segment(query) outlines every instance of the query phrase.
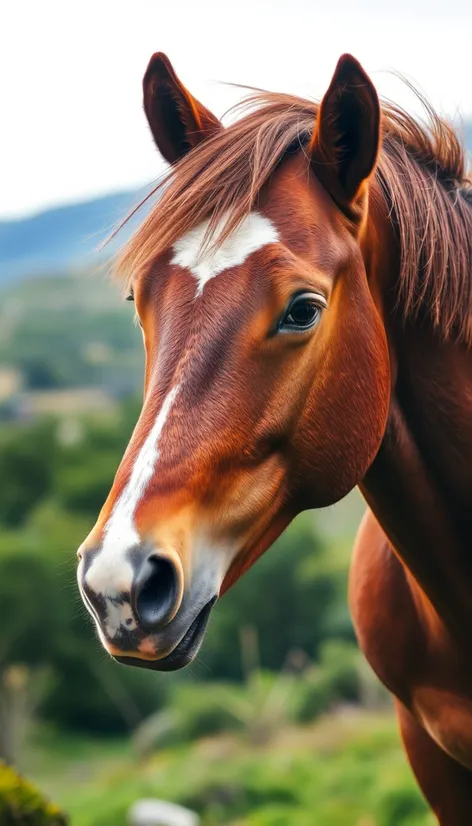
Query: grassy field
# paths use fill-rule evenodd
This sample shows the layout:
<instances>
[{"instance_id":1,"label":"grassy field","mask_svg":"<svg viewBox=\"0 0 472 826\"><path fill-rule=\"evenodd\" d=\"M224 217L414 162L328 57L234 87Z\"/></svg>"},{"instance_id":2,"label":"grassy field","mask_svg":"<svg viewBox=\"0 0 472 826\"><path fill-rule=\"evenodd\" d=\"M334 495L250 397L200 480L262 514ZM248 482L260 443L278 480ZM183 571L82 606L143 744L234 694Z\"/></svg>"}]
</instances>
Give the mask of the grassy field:
<instances>
[{"instance_id":1,"label":"grassy field","mask_svg":"<svg viewBox=\"0 0 472 826\"><path fill-rule=\"evenodd\" d=\"M204 826L307 826L433 826L433 821L419 795L400 745L395 723L390 712L373 714L346 708L304 727L284 727L265 745L257 746L242 735L226 734L154 752L143 760L134 753L131 743L125 740L98 741L49 735L40 737L28 756L28 774L71 815L71 826L125 826L127 808L136 798L153 796L182 803L199 812Z\"/></svg>"}]
</instances>

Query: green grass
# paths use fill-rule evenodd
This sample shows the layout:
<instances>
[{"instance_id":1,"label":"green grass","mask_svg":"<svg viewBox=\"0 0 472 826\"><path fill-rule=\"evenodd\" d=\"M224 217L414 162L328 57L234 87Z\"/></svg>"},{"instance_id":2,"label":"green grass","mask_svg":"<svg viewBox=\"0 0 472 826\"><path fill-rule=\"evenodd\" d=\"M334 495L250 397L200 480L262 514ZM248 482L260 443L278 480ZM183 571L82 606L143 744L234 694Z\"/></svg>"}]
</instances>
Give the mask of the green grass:
<instances>
[{"instance_id":1,"label":"green grass","mask_svg":"<svg viewBox=\"0 0 472 826\"><path fill-rule=\"evenodd\" d=\"M30 776L70 814L72 826L125 826L127 808L140 796L154 796L181 803L199 812L204 826L308 826L315 823L324 826L432 826L434 822L419 794L401 748L395 723L389 714L377 715L351 711L328 716L307 727L288 727L280 731L266 747L256 748L241 735L222 735L154 753L148 759L139 761L126 741L98 741L47 736L38 741L28 760Z\"/></svg>"}]
</instances>

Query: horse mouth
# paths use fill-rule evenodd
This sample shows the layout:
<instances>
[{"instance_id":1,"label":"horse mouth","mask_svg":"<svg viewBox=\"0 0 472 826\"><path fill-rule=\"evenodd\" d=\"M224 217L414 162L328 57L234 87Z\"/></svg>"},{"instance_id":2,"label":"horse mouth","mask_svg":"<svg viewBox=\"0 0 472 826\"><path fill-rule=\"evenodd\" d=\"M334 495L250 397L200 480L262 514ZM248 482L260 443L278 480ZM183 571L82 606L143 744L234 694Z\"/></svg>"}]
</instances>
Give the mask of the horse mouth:
<instances>
[{"instance_id":1,"label":"horse mouth","mask_svg":"<svg viewBox=\"0 0 472 826\"><path fill-rule=\"evenodd\" d=\"M201 646L211 611L218 598L214 597L202 609L171 653L161 659L151 660L130 656L113 656L118 663L158 671L168 672L178 670L192 662Z\"/></svg>"}]
</instances>

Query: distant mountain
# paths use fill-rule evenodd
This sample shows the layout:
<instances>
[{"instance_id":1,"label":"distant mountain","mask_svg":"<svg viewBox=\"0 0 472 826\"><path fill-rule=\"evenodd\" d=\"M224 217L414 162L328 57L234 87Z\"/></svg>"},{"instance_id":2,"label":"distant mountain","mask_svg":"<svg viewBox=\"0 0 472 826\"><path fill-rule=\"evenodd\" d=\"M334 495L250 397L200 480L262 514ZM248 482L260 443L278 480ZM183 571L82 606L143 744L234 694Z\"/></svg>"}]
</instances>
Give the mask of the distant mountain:
<instances>
[{"instance_id":1,"label":"distant mountain","mask_svg":"<svg viewBox=\"0 0 472 826\"><path fill-rule=\"evenodd\" d=\"M0 221L0 286L25 277L65 273L77 267L88 267L105 255L100 252L100 246L110 233L140 200L144 192L126 191L84 202L55 208L20 220ZM144 206L139 212L119 234L119 238L107 248L107 255L125 241L148 210Z\"/></svg>"},{"instance_id":2,"label":"distant mountain","mask_svg":"<svg viewBox=\"0 0 472 826\"><path fill-rule=\"evenodd\" d=\"M81 203L55 208L21 220L0 222L0 287L19 279L41 275L67 274L71 269L89 267L106 254L99 251L100 245L132 208L145 195L144 191L126 191ZM107 249L107 255L124 243L146 214L152 203L152 198L123 229L116 240ZM464 123L460 129L468 147L472 152L472 121Z\"/></svg>"}]
</instances>

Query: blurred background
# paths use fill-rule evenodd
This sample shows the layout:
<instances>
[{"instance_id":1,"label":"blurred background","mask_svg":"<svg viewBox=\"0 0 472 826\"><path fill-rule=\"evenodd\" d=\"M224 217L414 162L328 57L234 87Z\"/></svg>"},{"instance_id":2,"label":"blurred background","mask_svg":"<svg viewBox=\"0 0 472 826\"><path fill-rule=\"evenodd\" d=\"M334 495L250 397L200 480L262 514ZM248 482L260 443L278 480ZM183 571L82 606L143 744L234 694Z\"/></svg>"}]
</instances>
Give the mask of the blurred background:
<instances>
[{"instance_id":1,"label":"blurred background","mask_svg":"<svg viewBox=\"0 0 472 826\"><path fill-rule=\"evenodd\" d=\"M102 252L100 244L163 170L141 111L141 78L151 53L164 49L190 90L220 116L244 94L229 83L241 83L320 98L341 52L351 51L371 74L380 92L416 112L416 101L391 70L404 72L456 126L472 148L472 99L470 89L471 5L459 0L399 0L392 6L371 0L320 5L315 0L225 3L211 2L69 2L4 4L0 13L0 71L2 126L0 169L0 755L0 824L9 823L2 807L16 782L5 766L16 766L67 813L73 826L122 826L134 802L150 797L182 804L200 817L202 826L427 826L432 823L401 751L390 700L358 653L348 612L346 593L350 548L364 506L356 492L334 508L302 515L267 554L217 606L199 659L184 674L158 675L117 665L102 651L79 598L75 582L75 550L90 529L105 498L139 411L143 364L141 338L130 309L109 277L109 259L144 215L140 215ZM63 822L52 806L37 823Z\"/></svg>"}]
</instances>

